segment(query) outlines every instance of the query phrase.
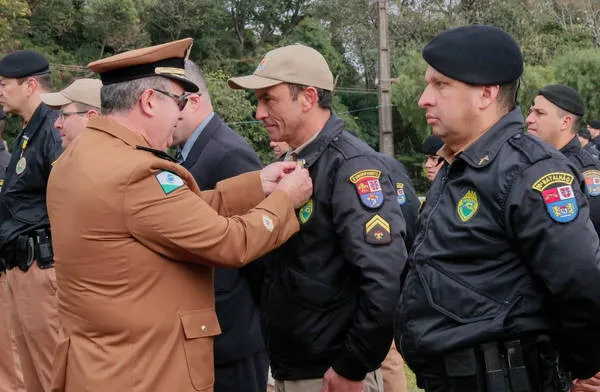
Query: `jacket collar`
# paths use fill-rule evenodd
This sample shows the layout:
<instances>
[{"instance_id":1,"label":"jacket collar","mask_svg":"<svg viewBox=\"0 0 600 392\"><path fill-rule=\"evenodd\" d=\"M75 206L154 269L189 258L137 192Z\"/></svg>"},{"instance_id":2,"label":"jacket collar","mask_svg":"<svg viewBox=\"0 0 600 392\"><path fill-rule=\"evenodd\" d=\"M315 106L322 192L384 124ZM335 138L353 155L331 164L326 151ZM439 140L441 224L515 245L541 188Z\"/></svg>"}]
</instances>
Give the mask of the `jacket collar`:
<instances>
[{"instance_id":1,"label":"jacket collar","mask_svg":"<svg viewBox=\"0 0 600 392\"><path fill-rule=\"evenodd\" d=\"M469 147L463 152L458 155L456 159L461 159L474 168L483 168L490 164L496 157L503 144L516 134L524 132L524 122L522 114L519 107L517 107L505 115Z\"/></svg>"},{"instance_id":2,"label":"jacket collar","mask_svg":"<svg viewBox=\"0 0 600 392\"><path fill-rule=\"evenodd\" d=\"M322 153L328 146L344 129L344 122L338 117L335 114L331 113L330 117L319 134L317 138L310 143L300 151L297 158L304 159L305 168L313 165Z\"/></svg>"},{"instance_id":3,"label":"jacket collar","mask_svg":"<svg viewBox=\"0 0 600 392\"><path fill-rule=\"evenodd\" d=\"M19 136L19 144L21 139L25 135L31 140L41 126L44 121L50 114L55 113L55 111L51 109L43 103L41 103L34 112L30 120Z\"/></svg>"},{"instance_id":4,"label":"jacket collar","mask_svg":"<svg viewBox=\"0 0 600 392\"><path fill-rule=\"evenodd\" d=\"M135 133L116 121L103 116L95 116L89 120L87 128L107 133L133 147L139 146L146 147L150 147L146 140L142 136Z\"/></svg>"},{"instance_id":5,"label":"jacket collar","mask_svg":"<svg viewBox=\"0 0 600 392\"><path fill-rule=\"evenodd\" d=\"M575 137L574 135L573 139L562 148L559 151L565 155L574 153L578 152L581 148L581 144L576 135Z\"/></svg>"},{"instance_id":6,"label":"jacket collar","mask_svg":"<svg viewBox=\"0 0 600 392\"><path fill-rule=\"evenodd\" d=\"M218 131L220 123L224 121L215 113L206 125L194 143L186 158L182 164L185 168L191 168L196 162L202 153L209 141L213 138L214 134Z\"/></svg>"}]
</instances>

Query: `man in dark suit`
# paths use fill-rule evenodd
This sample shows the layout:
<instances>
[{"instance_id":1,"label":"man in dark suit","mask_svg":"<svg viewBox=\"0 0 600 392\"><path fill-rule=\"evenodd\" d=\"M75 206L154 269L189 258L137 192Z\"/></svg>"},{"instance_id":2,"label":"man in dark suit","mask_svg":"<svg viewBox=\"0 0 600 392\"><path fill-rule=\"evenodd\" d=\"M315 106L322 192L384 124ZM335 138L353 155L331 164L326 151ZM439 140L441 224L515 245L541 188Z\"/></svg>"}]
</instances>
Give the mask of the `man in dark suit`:
<instances>
[{"instance_id":1,"label":"man in dark suit","mask_svg":"<svg viewBox=\"0 0 600 392\"><path fill-rule=\"evenodd\" d=\"M268 359L260 330L260 323L257 296L252 294L250 282L255 275L257 270L245 267L240 270L216 268L215 273L216 310L222 332L215 340L214 354L215 358L215 392L265 392L267 383ZM245 172L261 169L262 165L255 152L242 137L226 125L224 121L214 112L203 74L197 65L190 61L186 61L186 76L200 87L200 91L189 96L186 106L182 112L182 118L174 134L173 146L178 146L177 157L182 160L182 165L191 172L201 190L213 190L217 182Z\"/></svg>"}]
</instances>

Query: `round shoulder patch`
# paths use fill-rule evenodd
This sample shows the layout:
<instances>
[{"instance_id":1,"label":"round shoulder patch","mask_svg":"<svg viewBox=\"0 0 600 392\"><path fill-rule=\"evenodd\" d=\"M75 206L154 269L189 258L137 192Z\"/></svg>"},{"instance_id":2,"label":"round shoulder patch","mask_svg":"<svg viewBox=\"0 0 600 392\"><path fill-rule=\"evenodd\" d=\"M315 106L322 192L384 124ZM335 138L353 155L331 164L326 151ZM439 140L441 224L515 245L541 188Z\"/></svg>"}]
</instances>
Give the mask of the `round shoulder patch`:
<instances>
[{"instance_id":1,"label":"round shoulder patch","mask_svg":"<svg viewBox=\"0 0 600 392\"><path fill-rule=\"evenodd\" d=\"M588 170L583 172L584 178L585 176L585 181L589 196L594 197L600 195L600 170Z\"/></svg>"}]
</instances>

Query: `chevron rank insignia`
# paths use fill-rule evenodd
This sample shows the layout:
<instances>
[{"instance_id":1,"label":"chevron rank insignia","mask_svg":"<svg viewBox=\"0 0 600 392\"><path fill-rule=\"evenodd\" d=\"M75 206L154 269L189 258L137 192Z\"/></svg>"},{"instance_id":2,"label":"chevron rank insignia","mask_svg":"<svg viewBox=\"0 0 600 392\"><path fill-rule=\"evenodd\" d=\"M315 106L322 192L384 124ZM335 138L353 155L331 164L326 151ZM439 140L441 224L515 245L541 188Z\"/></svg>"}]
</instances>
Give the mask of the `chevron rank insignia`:
<instances>
[{"instance_id":1,"label":"chevron rank insignia","mask_svg":"<svg viewBox=\"0 0 600 392\"><path fill-rule=\"evenodd\" d=\"M594 197L600 195L600 170L588 170L583 172L589 196Z\"/></svg>"},{"instance_id":2,"label":"chevron rank insignia","mask_svg":"<svg viewBox=\"0 0 600 392\"><path fill-rule=\"evenodd\" d=\"M533 184L532 188L540 192L548 213L553 220L562 223L567 223L572 221L578 216L578 204L572 186L574 176L568 173L554 172L545 175L539 179ZM588 180L586 176L586 185Z\"/></svg>"},{"instance_id":3,"label":"chevron rank insignia","mask_svg":"<svg viewBox=\"0 0 600 392\"><path fill-rule=\"evenodd\" d=\"M184 186L184 181L180 177L173 173L169 171L161 171L155 175L163 191L167 195L176 190Z\"/></svg>"},{"instance_id":4,"label":"chevron rank insignia","mask_svg":"<svg viewBox=\"0 0 600 392\"><path fill-rule=\"evenodd\" d=\"M387 244L391 242L391 232L390 225L384 218L377 214L365 224L365 241L370 244L378 245L383 244Z\"/></svg>"},{"instance_id":5,"label":"chevron rank insignia","mask_svg":"<svg viewBox=\"0 0 600 392\"><path fill-rule=\"evenodd\" d=\"M355 186L362 204L369 208L374 209L380 207L383 203L383 194L379 180L382 171L376 170L362 170L352 175L349 179Z\"/></svg>"}]
</instances>

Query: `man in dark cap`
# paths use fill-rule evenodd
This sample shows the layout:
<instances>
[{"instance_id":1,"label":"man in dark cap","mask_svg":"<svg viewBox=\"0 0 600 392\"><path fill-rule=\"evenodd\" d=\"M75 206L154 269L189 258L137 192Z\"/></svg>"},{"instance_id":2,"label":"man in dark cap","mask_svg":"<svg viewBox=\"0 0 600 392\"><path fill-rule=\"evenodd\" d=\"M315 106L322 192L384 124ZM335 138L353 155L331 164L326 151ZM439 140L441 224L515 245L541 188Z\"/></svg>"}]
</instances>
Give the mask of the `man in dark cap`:
<instances>
[{"instance_id":1,"label":"man in dark cap","mask_svg":"<svg viewBox=\"0 0 600 392\"><path fill-rule=\"evenodd\" d=\"M590 131L591 135L591 140L598 150L600 150L600 120L592 120L588 122L587 129Z\"/></svg>"},{"instance_id":2,"label":"man in dark cap","mask_svg":"<svg viewBox=\"0 0 600 392\"><path fill-rule=\"evenodd\" d=\"M579 140L576 135L580 120L585 112L583 100L577 91L570 87L563 85L549 85L539 90L538 94L535 98L526 122L529 133L540 138L564 154L579 171L583 174L587 188L590 206L590 215L596 231L600 234L600 162L582 149Z\"/></svg>"},{"instance_id":3,"label":"man in dark cap","mask_svg":"<svg viewBox=\"0 0 600 392\"><path fill-rule=\"evenodd\" d=\"M428 66L425 77L426 86L418 104L426 110L427 122L445 143L439 153L446 161L431 189L420 217L421 225L409 256L409 269L405 278L394 325L396 342L404 358L417 374L419 385L427 391L563 391L571 378L591 378L600 368L600 254L598 237L590 221L585 180L574 165L555 149L537 138L523 133L524 123L520 110L515 103L518 80L524 68L519 45L504 30L484 25L472 25L448 30L435 37L422 51Z\"/></svg>"},{"instance_id":4,"label":"man in dark cap","mask_svg":"<svg viewBox=\"0 0 600 392\"><path fill-rule=\"evenodd\" d=\"M444 144L440 137L436 135L429 135L425 140L422 146L422 151L426 156L426 160L424 164L427 174L427 176L430 182L433 182L443 164L444 159L438 155L437 156L438 152Z\"/></svg>"},{"instance_id":5,"label":"man in dark cap","mask_svg":"<svg viewBox=\"0 0 600 392\"><path fill-rule=\"evenodd\" d=\"M587 128L581 127L577 133L577 135L583 149L586 151L596 159L600 159L600 152L594 143L591 143L592 137L590 132Z\"/></svg>"},{"instance_id":6,"label":"man in dark cap","mask_svg":"<svg viewBox=\"0 0 600 392\"><path fill-rule=\"evenodd\" d=\"M101 92L101 115L90 119L86 130L74 139L54 166L48 185L48 208L55 247L61 331L63 337L59 343L54 367L53 390L68 392L144 391L169 392L213 391L214 377L213 338L221 332L215 309L212 266L239 268L283 243L300 228L294 210L309 199L312 189L308 172L292 162L279 162L262 169L219 182L212 191L200 192L191 173L175 162L164 150L173 143L173 134L188 100L187 92L196 92L199 88L185 76L184 64L193 40L187 39L130 51L90 63L87 68L100 74L103 85Z\"/></svg>"},{"instance_id":7,"label":"man in dark cap","mask_svg":"<svg viewBox=\"0 0 600 392\"><path fill-rule=\"evenodd\" d=\"M56 296L56 283L48 217L46 207L46 186L52 164L62 152L60 136L53 126L57 113L42 103L40 95L51 90L51 78L48 61L39 53L27 50L11 52L0 59L0 104L6 112L22 118L24 127L15 140L15 147L8 165L1 195L0 210L0 253L7 266L7 284L12 312L13 334L15 338L22 368L26 391L47 391L50 387L51 370L58 331Z\"/></svg>"}]
</instances>

